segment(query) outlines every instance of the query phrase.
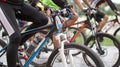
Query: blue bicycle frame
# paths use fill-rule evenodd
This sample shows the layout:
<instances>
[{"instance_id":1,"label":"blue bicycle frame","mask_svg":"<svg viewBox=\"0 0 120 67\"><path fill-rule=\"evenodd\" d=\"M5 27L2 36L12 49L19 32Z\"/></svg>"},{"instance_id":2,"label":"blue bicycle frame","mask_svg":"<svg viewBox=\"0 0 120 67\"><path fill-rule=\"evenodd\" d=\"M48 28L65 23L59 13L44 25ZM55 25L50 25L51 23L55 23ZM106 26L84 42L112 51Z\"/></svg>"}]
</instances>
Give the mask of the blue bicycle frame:
<instances>
[{"instance_id":1,"label":"blue bicycle frame","mask_svg":"<svg viewBox=\"0 0 120 67\"><path fill-rule=\"evenodd\" d=\"M52 33L53 35L53 32L56 32L56 34L60 33L62 31L60 30L61 26L60 23L59 25L60 21L60 17L59 19L58 15L53 16L54 20L53 18L54 22L53 20L54 25L47 35L46 34L45 38L42 39L42 40L36 48L32 55L31 55L25 64L24 67L28 67L30 63L31 63L35 56L38 56L36 55L40 52L44 45L46 45L46 43L49 39ZM56 21L57 19L57 23ZM30 32L29 30L28 32ZM59 21L58 22L58 20L59 20Z\"/></svg>"}]
</instances>

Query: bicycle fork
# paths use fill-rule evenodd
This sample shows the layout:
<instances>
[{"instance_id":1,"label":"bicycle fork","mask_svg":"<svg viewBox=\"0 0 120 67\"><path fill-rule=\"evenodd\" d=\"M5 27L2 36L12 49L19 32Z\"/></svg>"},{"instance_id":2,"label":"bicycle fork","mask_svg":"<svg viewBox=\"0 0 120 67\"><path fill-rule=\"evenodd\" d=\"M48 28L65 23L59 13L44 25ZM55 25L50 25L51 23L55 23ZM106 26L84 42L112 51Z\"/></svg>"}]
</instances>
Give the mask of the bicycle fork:
<instances>
[{"instance_id":1,"label":"bicycle fork","mask_svg":"<svg viewBox=\"0 0 120 67\"><path fill-rule=\"evenodd\" d=\"M100 45L98 41L98 40L95 39L96 49L100 55L103 55L104 53L104 51Z\"/></svg>"},{"instance_id":2,"label":"bicycle fork","mask_svg":"<svg viewBox=\"0 0 120 67\"><path fill-rule=\"evenodd\" d=\"M59 50L61 59L64 67L68 67L67 64L67 59L65 55L64 46L64 45L67 41L68 44L68 41L66 35L67 34L61 33L57 35L56 38L58 41L60 46ZM70 51L68 51L69 53L68 54L70 62L72 67L76 67L75 66L73 62L73 58L72 55Z\"/></svg>"},{"instance_id":3,"label":"bicycle fork","mask_svg":"<svg viewBox=\"0 0 120 67\"><path fill-rule=\"evenodd\" d=\"M104 53L104 51L100 45L99 41L96 35L96 31L92 31L94 37L94 41L96 48L96 49L100 55L103 55Z\"/></svg>"}]
</instances>

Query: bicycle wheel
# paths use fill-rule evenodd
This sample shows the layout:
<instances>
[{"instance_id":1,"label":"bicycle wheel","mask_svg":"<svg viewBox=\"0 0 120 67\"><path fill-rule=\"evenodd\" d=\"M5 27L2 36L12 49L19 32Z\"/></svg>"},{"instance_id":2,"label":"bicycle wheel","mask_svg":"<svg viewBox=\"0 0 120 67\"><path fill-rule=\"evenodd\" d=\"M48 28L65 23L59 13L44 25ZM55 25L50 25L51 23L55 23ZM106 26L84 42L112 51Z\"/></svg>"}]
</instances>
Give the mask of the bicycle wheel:
<instances>
[{"instance_id":1,"label":"bicycle wheel","mask_svg":"<svg viewBox=\"0 0 120 67\"><path fill-rule=\"evenodd\" d=\"M97 39L96 41L94 36L91 36L86 40L85 45L91 48L92 49L99 55L103 62L105 66L106 67L118 67L120 63L120 47L119 49L120 45L118 44L120 44L118 40L113 36L109 34L103 33L100 33L96 34L96 39ZM101 50L98 48L98 45L102 48L101 49ZM97 43L95 42L97 41ZM95 44L99 44L97 45Z\"/></svg>"},{"instance_id":2,"label":"bicycle wheel","mask_svg":"<svg viewBox=\"0 0 120 67\"><path fill-rule=\"evenodd\" d=\"M67 29L66 33L68 40L72 38L75 33L77 32L78 28L74 27L68 27L68 31ZM84 44L84 43L86 39L85 34L84 36L84 32L81 32L75 39L73 42L80 44Z\"/></svg>"},{"instance_id":3,"label":"bicycle wheel","mask_svg":"<svg viewBox=\"0 0 120 67\"><path fill-rule=\"evenodd\" d=\"M65 44L64 51L65 51L65 55L67 59L67 61L68 67L71 67L70 64L71 66L70 61L68 54L69 56L69 52L73 53L77 51L81 51L81 54L74 56L73 55L74 64L75 66L73 67L81 67L79 66L84 67L88 67L88 65L84 62L82 54L86 54L89 59L89 62L90 60L92 65L89 66L92 67L104 67L104 66L100 58L89 48L83 45L79 45L74 43L67 43L69 44ZM63 67L62 61L60 56L59 49L59 48L55 50L54 50L50 56L47 63L46 67Z\"/></svg>"},{"instance_id":4,"label":"bicycle wheel","mask_svg":"<svg viewBox=\"0 0 120 67\"><path fill-rule=\"evenodd\" d=\"M7 62L6 59L7 61L6 56L6 52L8 45L6 42L1 39L0 40L0 67L7 67ZM23 57L23 55L26 55L22 53L26 53L24 52L18 51L18 58L19 56L18 60L20 60L16 63L20 63L21 66L24 64L21 64L24 60L25 61L25 59Z\"/></svg>"},{"instance_id":5,"label":"bicycle wheel","mask_svg":"<svg viewBox=\"0 0 120 67\"><path fill-rule=\"evenodd\" d=\"M119 40L120 40L120 27L117 29L116 29L113 35Z\"/></svg>"},{"instance_id":6,"label":"bicycle wheel","mask_svg":"<svg viewBox=\"0 0 120 67\"><path fill-rule=\"evenodd\" d=\"M68 27L68 29L69 30L65 31L67 36L68 41L69 40L74 36L78 29L79 28L73 27ZM80 32L78 36L76 37L74 41L71 41L76 43L79 44L84 44L84 43L86 39L85 34L84 36L84 32ZM74 56L75 56L81 53L79 50L78 52L71 54Z\"/></svg>"}]
</instances>

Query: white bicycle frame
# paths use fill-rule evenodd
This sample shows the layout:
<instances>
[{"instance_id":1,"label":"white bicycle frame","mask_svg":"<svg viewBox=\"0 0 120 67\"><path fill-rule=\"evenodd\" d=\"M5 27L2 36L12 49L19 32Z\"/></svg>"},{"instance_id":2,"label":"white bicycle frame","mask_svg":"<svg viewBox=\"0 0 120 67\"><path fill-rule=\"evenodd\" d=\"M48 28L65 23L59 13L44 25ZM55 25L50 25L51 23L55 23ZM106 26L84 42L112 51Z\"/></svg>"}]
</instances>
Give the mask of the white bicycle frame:
<instances>
[{"instance_id":1,"label":"white bicycle frame","mask_svg":"<svg viewBox=\"0 0 120 67\"><path fill-rule=\"evenodd\" d=\"M57 41L58 41L60 46L59 50L61 59L62 59L62 64L63 62L64 67L68 67L67 64L67 60L64 53L64 46L65 42L68 42L69 43L67 39L67 38L66 34L62 33L58 33L60 34L56 34L58 35L55 37ZM75 67L73 59L71 52L69 52L69 56L71 65L73 67Z\"/></svg>"}]
</instances>

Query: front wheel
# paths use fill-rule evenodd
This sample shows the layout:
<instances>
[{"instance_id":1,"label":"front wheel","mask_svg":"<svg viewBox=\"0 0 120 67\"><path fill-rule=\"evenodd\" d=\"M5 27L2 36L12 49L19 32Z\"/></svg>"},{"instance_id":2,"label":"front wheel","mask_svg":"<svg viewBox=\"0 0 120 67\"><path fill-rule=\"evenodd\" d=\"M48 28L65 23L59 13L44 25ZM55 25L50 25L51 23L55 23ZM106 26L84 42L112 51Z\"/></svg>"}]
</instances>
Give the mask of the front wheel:
<instances>
[{"instance_id":1,"label":"front wheel","mask_svg":"<svg viewBox=\"0 0 120 67\"><path fill-rule=\"evenodd\" d=\"M85 45L89 47L95 51L100 57L102 60L105 66L106 67L118 67L120 64L120 42L113 36L109 34L103 33L97 33L96 36L96 40L94 36L91 36L86 40Z\"/></svg>"},{"instance_id":2,"label":"front wheel","mask_svg":"<svg viewBox=\"0 0 120 67\"><path fill-rule=\"evenodd\" d=\"M77 51L81 51L82 52L78 55L74 56L72 56L73 58L74 67L88 67L88 66L84 60L83 59L83 54L86 54L87 55L87 59L88 57L91 64L90 66L89 64L89 67L104 67L103 63L99 57L89 48L83 45L79 45L74 43L67 43L69 44L65 44L64 49L65 55L67 62L66 60L68 67L72 67L71 66L69 55L69 52L71 52L71 54L72 54ZM64 67L62 62L59 50L59 48L55 50L54 50L50 56L48 60L47 65L46 67Z\"/></svg>"},{"instance_id":3,"label":"front wheel","mask_svg":"<svg viewBox=\"0 0 120 67\"><path fill-rule=\"evenodd\" d=\"M74 37L72 36L75 36L77 31L78 31L78 28L74 27L68 27L68 30L66 31L67 39L71 41L69 42L74 42L78 44L84 44L86 39L86 35L85 37L84 32L80 32L79 35L75 38L76 39L72 41L70 40ZM74 56L75 56L81 53L79 50L78 52L71 54Z\"/></svg>"},{"instance_id":4,"label":"front wheel","mask_svg":"<svg viewBox=\"0 0 120 67\"><path fill-rule=\"evenodd\" d=\"M119 40L120 40L120 27L117 29L116 29L113 35Z\"/></svg>"}]
</instances>

